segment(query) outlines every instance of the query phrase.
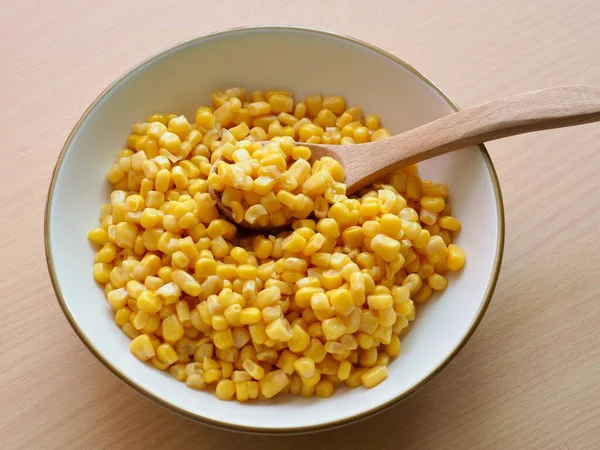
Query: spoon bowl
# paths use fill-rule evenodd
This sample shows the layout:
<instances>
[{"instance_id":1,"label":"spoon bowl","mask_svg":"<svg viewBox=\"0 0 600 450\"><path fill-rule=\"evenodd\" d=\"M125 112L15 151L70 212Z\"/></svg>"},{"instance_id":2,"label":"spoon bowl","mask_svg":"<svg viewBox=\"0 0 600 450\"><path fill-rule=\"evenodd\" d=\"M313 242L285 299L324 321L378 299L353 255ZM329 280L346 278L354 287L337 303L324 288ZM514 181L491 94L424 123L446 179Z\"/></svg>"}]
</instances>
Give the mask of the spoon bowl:
<instances>
[{"instance_id":1,"label":"spoon bowl","mask_svg":"<svg viewBox=\"0 0 600 450\"><path fill-rule=\"evenodd\" d=\"M227 220L236 225L253 232L275 234L291 226L292 220L279 227L267 226L263 226L256 224L251 224L243 218L241 222L235 221L232 209L222 203L222 192L217 191L209 185L209 193L219 211ZM311 156L309 160L311 165L322 157L329 156L339 161L341 159L338 148L347 148L351 146L333 146L305 143L301 145L308 147L311 151ZM216 173L218 163L225 160L222 156L216 160L211 169L210 174ZM356 144L352 147L363 147L368 144ZM266 144L266 141L260 144Z\"/></svg>"}]
</instances>

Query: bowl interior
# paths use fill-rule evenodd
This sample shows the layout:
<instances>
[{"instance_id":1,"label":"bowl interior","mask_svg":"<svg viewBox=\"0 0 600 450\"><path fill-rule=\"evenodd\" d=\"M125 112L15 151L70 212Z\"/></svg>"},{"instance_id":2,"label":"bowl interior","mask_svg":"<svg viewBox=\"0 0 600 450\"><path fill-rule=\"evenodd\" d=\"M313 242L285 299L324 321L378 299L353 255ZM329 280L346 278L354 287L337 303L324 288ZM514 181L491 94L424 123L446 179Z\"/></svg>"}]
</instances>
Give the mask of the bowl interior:
<instances>
[{"instance_id":1,"label":"bowl interior","mask_svg":"<svg viewBox=\"0 0 600 450\"><path fill-rule=\"evenodd\" d=\"M419 167L422 178L450 184L452 213L462 221L464 227L455 240L467 253L467 263L463 271L452 275L447 290L420 309L411 331L403 338L401 356L390 365L389 379L373 389L341 389L329 400L286 397L265 403L244 404L218 401L212 393L192 391L166 374L138 361L128 350L129 341L114 323L110 307L92 277L93 250L86 237L87 230L98 225L99 206L108 201L107 170L124 144L132 124L155 112L175 112L192 116L198 105L208 104L212 90L241 84L251 89L281 88L290 90L301 96L311 92L344 95L349 103L362 106L365 112L381 114L383 124L393 133L398 133L453 112L453 108L440 92L409 68L384 53L346 38L315 31L284 28L260 28L235 30L191 41L150 59L127 74L102 95L86 114L69 140L58 167L49 200L48 219L49 260L52 274L66 313L84 340L108 366L140 390L190 416L231 426L268 430L285 430L326 425L358 416L387 403L419 386L440 368L468 336L482 314L494 283L501 245L502 225L499 193L492 167L480 148L473 147L425 162Z\"/></svg>"}]
</instances>

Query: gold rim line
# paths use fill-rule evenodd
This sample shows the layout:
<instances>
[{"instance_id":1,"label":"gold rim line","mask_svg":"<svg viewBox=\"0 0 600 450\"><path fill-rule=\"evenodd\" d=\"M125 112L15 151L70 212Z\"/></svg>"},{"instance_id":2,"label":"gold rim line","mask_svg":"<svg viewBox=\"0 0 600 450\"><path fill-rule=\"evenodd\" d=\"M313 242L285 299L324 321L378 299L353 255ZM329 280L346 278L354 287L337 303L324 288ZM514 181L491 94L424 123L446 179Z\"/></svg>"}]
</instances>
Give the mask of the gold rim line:
<instances>
[{"instance_id":1,"label":"gold rim line","mask_svg":"<svg viewBox=\"0 0 600 450\"><path fill-rule=\"evenodd\" d=\"M478 146L486 164L491 178L497 205L498 229L496 253L491 277L485 292L484 299L467 331L451 353L426 377L404 392L382 404L350 417L314 425L286 428L256 427L227 423L196 414L181 408L148 391L130 378L114 365L95 347L76 321L65 301L56 275L50 242L50 218L57 177L68 149L75 135L92 110L112 91L126 79L158 58L165 56L193 44L224 35L264 30L285 31L294 31L334 38L354 44L372 51L394 62L410 72L439 94L455 112L460 111L459 107L434 83L408 63L388 52L358 39L333 32L307 27L272 25L258 26L238 27L220 31L178 43L150 56L128 70L103 90L84 112L77 122L64 143L53 171L51 181L46 199L44 217L44 242L47 266L55 295L63 312L74 331L94 356L123 382L157 404L186 418L211 426L223 429L258 434L295 434L320 431L342 426L386 410L413 394L429 382L445 368L465 345L480 323L491 301L498 279L504 251L505 227L504 206L499 181L489 153L483 144Z\"/></svg>"}]
</instances>

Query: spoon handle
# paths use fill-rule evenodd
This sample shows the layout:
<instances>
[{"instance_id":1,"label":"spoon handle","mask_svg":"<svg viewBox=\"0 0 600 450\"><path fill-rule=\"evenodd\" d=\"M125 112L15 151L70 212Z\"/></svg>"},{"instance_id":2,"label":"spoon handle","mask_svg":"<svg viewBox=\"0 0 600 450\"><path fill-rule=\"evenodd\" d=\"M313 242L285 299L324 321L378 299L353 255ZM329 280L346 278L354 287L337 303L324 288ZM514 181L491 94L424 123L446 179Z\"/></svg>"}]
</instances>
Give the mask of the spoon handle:
<instances>
[{"instance_id":1,"label":"spoon handle","mask_svg":"<svg viewBox=\"0 0 600 450\"><path fill-rule=\"evenodd\" d=\"M600 89L590 86L580 85L559 87L525 93L496 100L446 116L386 140L348 148L341 152L349 192L353 192L385 175L411 164L469 146L514 135L548 129L565 127L598 121L600 120Z\"/></svg>"}]
</instances>

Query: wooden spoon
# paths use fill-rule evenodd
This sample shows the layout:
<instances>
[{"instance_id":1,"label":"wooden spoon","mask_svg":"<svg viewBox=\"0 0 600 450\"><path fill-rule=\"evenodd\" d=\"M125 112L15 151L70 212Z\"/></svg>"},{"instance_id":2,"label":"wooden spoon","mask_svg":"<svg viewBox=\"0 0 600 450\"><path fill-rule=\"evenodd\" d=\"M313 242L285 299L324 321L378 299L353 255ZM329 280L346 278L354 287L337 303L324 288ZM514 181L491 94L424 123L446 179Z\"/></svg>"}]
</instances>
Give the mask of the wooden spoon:
<instances>
[{"instance_id":1,"label":"wooden spoon","mask_svg":"<svg viewBox=\"0 0 600 450\"><path fill-rule=\"evenodd\" d=\"M344 167L347 196L381 178L409 165L450 152L481 143L514 135L548 129L565 127L600 121L600 89L590 86L580 85L553 88L525 93L496 100L448 115L429 123L387 139L368 143L341 146L301 143L312 150L311 163L325 156L333 157ZM234 223L231 210L220 203L220 193L211 189L210 193L222 213ZM236 224L255 231L269 231L274 227L261 227L244 222Z\"/></svg>"}]
</instances>

